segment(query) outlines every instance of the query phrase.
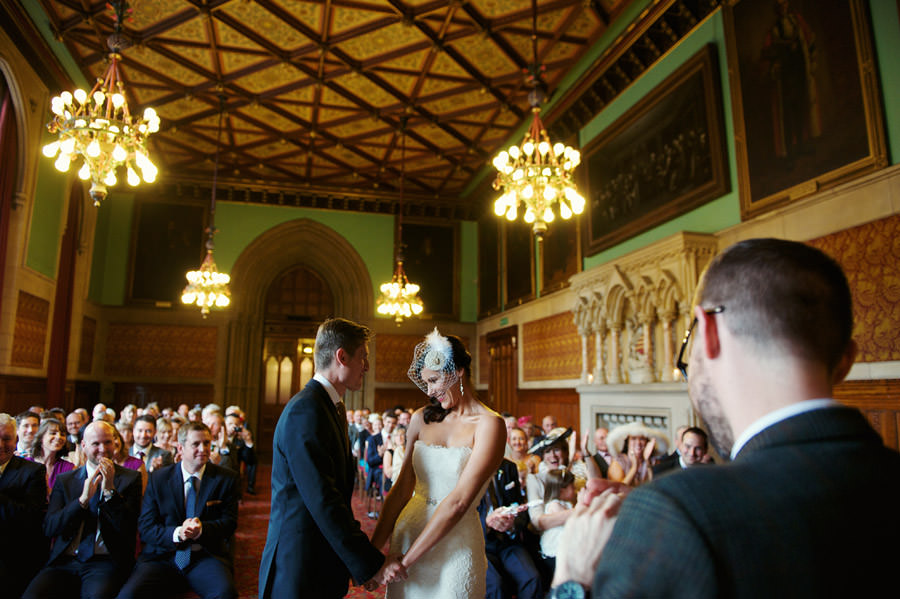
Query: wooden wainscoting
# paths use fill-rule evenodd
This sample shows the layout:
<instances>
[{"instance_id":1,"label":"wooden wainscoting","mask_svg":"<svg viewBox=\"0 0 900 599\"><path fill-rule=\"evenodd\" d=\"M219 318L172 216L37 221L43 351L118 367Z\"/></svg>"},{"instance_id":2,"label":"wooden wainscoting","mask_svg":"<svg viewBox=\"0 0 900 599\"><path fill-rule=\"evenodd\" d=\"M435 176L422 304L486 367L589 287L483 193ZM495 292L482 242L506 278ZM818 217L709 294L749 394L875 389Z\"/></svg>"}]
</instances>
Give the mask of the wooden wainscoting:
<instances>
[{"instance_id":1,"label":"wooden wainscoting","mask_svg":"<svg viewBox=\"0 0 900 599\"><path fill-rule=\"evenodd\" d=\"M900 450L900 439L898 439L898 429L900 429L900 379L881 379L881 380L847 381L837 386L834 391L835 399L849 406L859 409L867 418L873 427L883 438L885 445L896 450Z\"/></svg>"},{"instance_id":2,"label":"wooden wainscoting","mask_svg":"<svg viewBox=\"0 0 900 599\"><path fill-rule=\"evenodd\" d=\"M408 408L417 409L427 404L425 396L418 388L413 387L411 388L376 388L374 396L374 411L378 413L382 413L388 409L392 409L399 405Z\"/></svg>"},{"instance_id":3,"label":"wooden wainscoting","mask_svg":"<svg viewBox=\"0 0 900 599\"><path fill-rule=\"evenodd\" d=\"M37 405L45 407L56 407L47 405L47 381L45 377L35 377L4 375L0 375L0 412L7 413L12 416L27 410L33 405Z\"/></svg>"},{"instance_id":4,"label":"wooden wainscoting","mask_svg":"<svg viewBox=\"0 0 900 599\"><path fill-rule=\"evenodd\" d=\"M540 426L544 416L551 415L556 417L558 425L562 427L571 427L578 431L580 419L579 396L574 388L560 388L556 389L517 389L517 407L513 414L517 417L531 415L534 423Z\"/></svg>"}]
</instances>

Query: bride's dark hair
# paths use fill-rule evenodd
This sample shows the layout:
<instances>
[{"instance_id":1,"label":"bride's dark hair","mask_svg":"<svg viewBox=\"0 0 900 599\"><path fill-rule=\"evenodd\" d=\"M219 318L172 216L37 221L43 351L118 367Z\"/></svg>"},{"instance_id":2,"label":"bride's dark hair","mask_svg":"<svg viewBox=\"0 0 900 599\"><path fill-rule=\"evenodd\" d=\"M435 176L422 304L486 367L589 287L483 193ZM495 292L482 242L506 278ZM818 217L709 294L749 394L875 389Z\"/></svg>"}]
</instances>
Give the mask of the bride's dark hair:
<instances>
[{"instance_id":1,"label":"bride's dark hair","mask_svg":"<svg viewBox=\"0 0 900 599\"><path fill-rule=\"evenodd\" d=\"M452 358L455 366L463 371L460 380L467 384L471 382L471 356L459 337L452 335L446 336L451 346ZM439 402L436 398L431 397L428 404L423 411L424 423L441 422L450 411L442 408ZM420 363L416 364L417 371L421 371L423 365Z\"/></svg>"}]
</instances>

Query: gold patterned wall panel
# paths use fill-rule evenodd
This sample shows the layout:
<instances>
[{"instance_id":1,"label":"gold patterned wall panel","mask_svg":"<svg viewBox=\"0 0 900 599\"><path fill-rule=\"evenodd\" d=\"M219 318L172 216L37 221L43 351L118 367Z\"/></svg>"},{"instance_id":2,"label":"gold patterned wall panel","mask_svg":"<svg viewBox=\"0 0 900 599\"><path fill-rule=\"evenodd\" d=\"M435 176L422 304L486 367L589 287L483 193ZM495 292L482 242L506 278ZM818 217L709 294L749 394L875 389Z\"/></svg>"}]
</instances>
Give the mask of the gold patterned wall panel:
<instances>
[{"instance_id":1,"label":"gold patterned wall panel","mask_svg":"<svg viewBox=\"0 0 900 599\"><path fill-rule=\"evenodd\" d=\"M900 215L895 215L813 240L809 243L834 257L845 270L854 299L854 337L859 347L858 362L876 362L900 360Z\"/></svg>"},{"instance_id":2,"label":"gold patterned wall panel","mask_svg":"<svg viewBox=\"0 0 900 599\"><path fill-rule=\"evenodd\" d=\"M215 377L216 367L217 327L212 327L110 323L106 343L105 376L211 379Z\"/></svg>"},{"instance_id":3,"label":"gold patterned wall panel","mask_svg":"<svg viewBox=\"0 0 900 599\"><path fill-rule=\"evenodd\" d=\"M45 342L48 330L50 303L46 300L19 290L15 322L12 353L10 361L10 365L39 369L43 367Z\"/></svg>"},{"instance_id":4,"label":"gold patterned wall panel","mask_svg":"<svg viewBox=\"0 0 900 599\"><path fill-rule=\"evenodd\" d=\"M487 340L487 335L482 335L479 339L479 384L488 385L490 381L490 358Z\"/></svg>"},{"instance_id":5,"label":"gold patterned wall panel","mask_svg":"<svg viewBox=\"0 0 900 599\"><path fill-rule=\"evenodd\" d=\"M377 334L375 345L375 383L412 383L407 375L415 346L424 339L422 335L399 335ZM463 344L469 349L468 338L461 337Z\"/></svg>"},{"instance_id":6,"label":"gold patterned wall panel","mask_svg":"<svg viewBox=\"0 0 900 599\"><path fill-rule=\"evenodd\" d=\"M581 340L573 320L572 312L565 312L560 314L523 324L522 337L523 356L522 375L525 381L571 379L581 377Z\"/></svg>"}]
</instances>

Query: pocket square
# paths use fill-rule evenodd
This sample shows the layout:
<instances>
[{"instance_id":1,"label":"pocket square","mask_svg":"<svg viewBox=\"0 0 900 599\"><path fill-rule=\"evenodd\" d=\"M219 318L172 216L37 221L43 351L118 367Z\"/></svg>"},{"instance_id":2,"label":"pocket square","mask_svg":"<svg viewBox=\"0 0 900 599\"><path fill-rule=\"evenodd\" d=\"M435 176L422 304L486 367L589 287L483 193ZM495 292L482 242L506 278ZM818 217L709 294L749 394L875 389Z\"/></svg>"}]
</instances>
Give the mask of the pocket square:
<instances>
[{"instance_id":1,"label":"pocket square","mask_svg":"<svg viewBox=\"0 0 900 599\"><path fill-rule=\"evenodd\" d=\"M222 500L211 500L206 502L206 507L209 507L217 505L222 503Z\"/></svg>"},{"instance_id":2,"label":"pocket square","mask_svg":"<svg viewBox=\"0 0 900 599\"><path fill-rule=\"evenodd\" d=\"M505 485L504 489L507 490L511 489L515 486L515 482L517 481L512 481Z\"/></svg>"}]
</instances>

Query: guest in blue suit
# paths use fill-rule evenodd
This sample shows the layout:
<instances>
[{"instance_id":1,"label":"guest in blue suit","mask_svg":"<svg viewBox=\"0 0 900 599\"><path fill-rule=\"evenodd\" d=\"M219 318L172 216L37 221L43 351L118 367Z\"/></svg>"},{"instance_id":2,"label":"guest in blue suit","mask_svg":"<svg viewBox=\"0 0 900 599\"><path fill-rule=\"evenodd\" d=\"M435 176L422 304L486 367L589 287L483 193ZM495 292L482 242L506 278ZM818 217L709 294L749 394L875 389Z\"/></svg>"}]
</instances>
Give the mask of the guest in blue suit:
<instances>
[{"instance_id":1,"label":"guest in blue suit","mask_svg":"<svg viewBox=\"0 0 900 599\"><path fill-rule=\"evenodd\" d=\"M677 364L686 378L691 401L707 425L710 439L721 456L731 456L728 464L706 468L687 468L632 491L623 501L614 493L599 495L588 507L580 506L566 524L565 537L557 562L556 596L572 596L593 580L593 597L759 598L876 597L895 590L900 530L900 455L887 447L862 414L831 399L834 386L844 379L854 362L853 313L850 289L841 267L821 251L801 243L774 239L752 239L735 244L714 259L700 282L694 317Z\"/></svg>"},{"instance_id":2,"label":"guest in blue suit","mask_svg":"<svg viewBox=\"0 0 900 599\"><path fill-rule=\"evenodd\" d=\"M86 464L82 467L59 476L52 491L43 529L46 536L54 540L48 563L31 582L22 596L28 599L78 597L113 598L133 566L137 534L136 525L140 506L141 478L138 472L113 464L115 428L105 421L94 421L86 427L82 441Z\"/></svg>"},{"instance_id":3,"label":"guest in blue suit","mask_svg":"<svg viewBox=\"0 0 900 599\"><path fill-rule=\"evenodd\" d=\"M46 472L42 465L14 455L17 443L16 420L7 414L0 412L0 540L0 578L5 592L14 597L19 597L28 583L46 561L49 547L41 529L46 509Z\"/></svg>"},{"instance_id":4,"label":"guest in blue suit","mask_svg":"<svg viewBox=\"0 0 900 599\"><path fill-rule=\"evenodd\" d=\"M119 594L120 599L149 599L176 596L192 590L205 599L221 598L234 599L237 595L233 579L232 543L237 521L240 490L238 473L209 462L212 437L206 425L191 421L180 428L178 435L182 461L155 471L150 475L139 520L141 538L145 545L134 571Z\"/></svg>"},{"instance_id":5,"label":"guest in blue suit","mask_svg":"<svg viewBox=\"0 0 900 599\"><path fill-rule=\"evenodd\" d=\"M329 319L319 326L315 344L315 375L302 391L293 397L282 412L275 431L273 449L271 513L266 544L260 566L259 594L261 598L311 598L324 599L345 597L351 577L357 585L372 580L383 581L385 558L370 542L353 516L351 504L356 465L350 451L345 408L341 398L346 389L360 390L368 365L369 329L345 319ZM386 570L398 570L394 560Z\"/></svg>"}]
</instances>

